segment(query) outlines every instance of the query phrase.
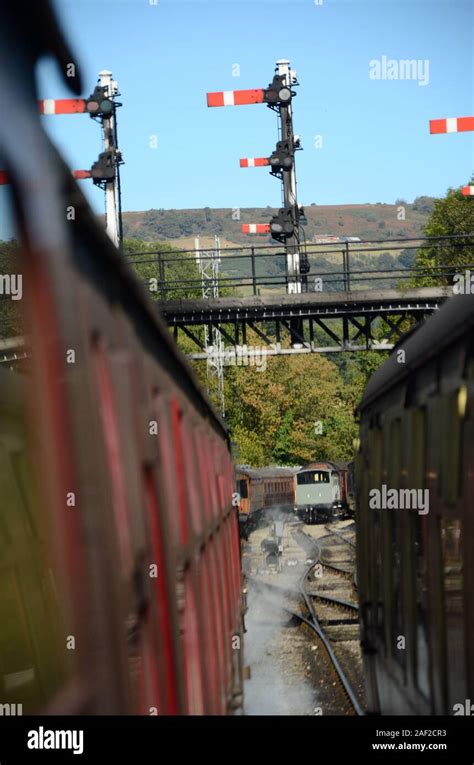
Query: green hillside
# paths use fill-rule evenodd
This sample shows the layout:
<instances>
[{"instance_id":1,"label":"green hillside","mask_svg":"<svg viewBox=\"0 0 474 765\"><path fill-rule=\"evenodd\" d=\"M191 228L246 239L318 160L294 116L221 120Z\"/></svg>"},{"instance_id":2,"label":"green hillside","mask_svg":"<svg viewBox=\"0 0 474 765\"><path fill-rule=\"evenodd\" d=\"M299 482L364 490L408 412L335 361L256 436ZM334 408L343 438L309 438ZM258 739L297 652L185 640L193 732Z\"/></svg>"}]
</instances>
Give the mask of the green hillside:
<instances>
[{"instance_id":1,"label":"green hillside","mask_svg":"<svg viewBox=\"0 0 474 765\"><path fill-rule=\"evenodd\" d=\"M128 212L123 214L124 236L128 239L135 238L146 241L168 241L180 247L192 247L194 236L212 237L216 234L227 243L244 245L254 242L261 244L272 241L269 236L249 236L241 233L241 223L266 223L275 212L274 208L242 208L238 211L230 209L189 209L175 210L153 209L142 212ZM379 203L372 204L321 206L313 203L305 207L308 223L305 228L306 240L310 242L325 235L354 236L367 240L419 237L422 233L435 200L430 197L419 197L409 204L400 199L393 205ZM241 219L235 219L239 214Z\"/></svg>"}]
</instances>

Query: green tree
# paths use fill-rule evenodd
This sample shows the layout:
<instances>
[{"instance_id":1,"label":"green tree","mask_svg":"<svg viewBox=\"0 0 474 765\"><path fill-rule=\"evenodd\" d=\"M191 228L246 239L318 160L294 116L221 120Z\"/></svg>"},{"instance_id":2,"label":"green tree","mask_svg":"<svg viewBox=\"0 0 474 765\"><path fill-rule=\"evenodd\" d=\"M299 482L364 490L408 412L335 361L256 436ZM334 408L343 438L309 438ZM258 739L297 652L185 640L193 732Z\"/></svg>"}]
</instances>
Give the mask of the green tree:
<instances>
[{"instance_id":1,"label":"green tree","mask_svg":"<svg viewBox=\"0 0 474 765\"><path fill-rule=\"evenodd\" d=\"M359 385L345 382L334 363L318 354L266 358L267 368L247 367L226 367L225 381L227 420L240 449L241 461L256 466L275 464L302 464L317 459L350 459L352 452L352 442L357 430L353 413L360 391Z\"/></svg>"},{"instance_id":2,"label":"green tree","mask_svg":"<svg viewBox=\"0 0 474 765\"><path fill-rule=\"evenodd\" d=\"M420 271L408 286L427 286L437 283L443 283L452 284L454 275L459 269L474 262L474 242L471 237L474 233L474 207L473 200L463 195L460 189L449 188L445 198L435 200L433 208L428 222L424 228L425 237L448 237L457 235L457 239L447 239L440 245L435 243L426 245L418 251L415 264Z\"/></svg>"},{"instance_id":3,"label":"green tree","mask_svg":"<svg viewBox=\"0 0 474 765\"><path fill-rule=\"evenodd\" d=\"M421 196L414 199L412 209L415 211L425 213L431 213L436 200L432 197L426 196Z\"/></svg>"},{"instance_id":4,"label":"green tree","mask_svg":"<svg viewBox=\"0 0 474 765\"><path fill-rule=\"evenodd\" d=\"M123 250L132 266L149 291L152 299L159 300L163 297L167 299L200 297L202 293L200 275L194 258L191 253L184 253L177 248L162 242L149 242L133 239L125 239L123 246ZM163 294L159 284L163 278L169 284Z\"/></svg>"}]
</instances>

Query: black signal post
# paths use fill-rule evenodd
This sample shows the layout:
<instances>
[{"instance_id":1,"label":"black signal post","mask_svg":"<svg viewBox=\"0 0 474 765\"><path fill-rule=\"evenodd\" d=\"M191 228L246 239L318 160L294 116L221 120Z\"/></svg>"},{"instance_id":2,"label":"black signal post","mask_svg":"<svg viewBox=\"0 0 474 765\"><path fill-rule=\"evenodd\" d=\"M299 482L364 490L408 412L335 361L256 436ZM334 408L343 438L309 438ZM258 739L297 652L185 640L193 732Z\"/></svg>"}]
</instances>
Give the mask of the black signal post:
<instances>
[{"instance_id":1,"label":"black signal post","mask_svg":"<svg viewBox=\"0 0 474 765\"><path fill-rule=\"evenodd\" d=\"M289 293L297 293L307 289L307 275L309 268L304 246L304 236L301 226L305 221L303 209L299 207L297 200L295 166L295 152L301 148L299 138L294 135L292 119L292 99L296 94L293 88L297 83L296 73L291 70L289 60L277 60L275 74L272 81L266 89L215 92L206 94L209 107L236 106L247 104L264 103L278 113L280 139L270 157L262 158L247 158L239 160L241 167L269 166L271 174L282 181L282 207L268 224L243 224L242 229L243 233L258 234L270 233L272 238L284 244L287 263L287 288Z\"/></svg>"}]
</instances>

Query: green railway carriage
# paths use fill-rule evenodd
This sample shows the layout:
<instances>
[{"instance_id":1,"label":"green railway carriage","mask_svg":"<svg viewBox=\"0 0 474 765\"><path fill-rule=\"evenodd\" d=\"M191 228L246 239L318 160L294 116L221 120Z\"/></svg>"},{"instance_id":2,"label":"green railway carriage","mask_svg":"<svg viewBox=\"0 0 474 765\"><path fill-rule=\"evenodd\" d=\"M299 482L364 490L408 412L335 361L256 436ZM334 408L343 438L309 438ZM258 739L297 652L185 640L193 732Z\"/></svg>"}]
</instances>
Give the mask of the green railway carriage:
<instances>
[{"instance_id":1,"label":"green railway carriage","mask_svg":"<svg viewBox=\"0 0 474 765\"><path fill-rule=\"evenodd\" d=\"M358 410L360 417L360 443L356 451L357 551L362 641L370 711L386 714L457 714L474 695L474 430L474 299L468 296L451 297L439 311L397 348L370 380ZM392 490L397 501L379 501Z\"/></svg>"},{"instance_id":2,"label":"green railway carriage","mask_svg":"<svg viewBox=\"0 0 474 765\"><path fill-rule=\"evenodd\" d=\"M295 500L295 510L299 518L306 523L322 522L341 517L347 508L347 468L345 463L328 462L312 462L296 473Z\"/></svg>"}]
</instances>

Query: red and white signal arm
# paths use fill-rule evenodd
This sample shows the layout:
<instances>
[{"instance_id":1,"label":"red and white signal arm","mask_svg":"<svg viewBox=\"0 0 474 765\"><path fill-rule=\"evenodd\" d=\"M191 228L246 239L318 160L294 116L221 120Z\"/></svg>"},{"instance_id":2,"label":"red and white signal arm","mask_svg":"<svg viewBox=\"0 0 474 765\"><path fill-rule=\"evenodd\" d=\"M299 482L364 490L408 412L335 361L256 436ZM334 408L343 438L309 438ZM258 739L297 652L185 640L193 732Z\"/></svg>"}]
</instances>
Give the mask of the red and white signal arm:
<instances>
[{"instance_id":1,"label":"red and white signal arm","mask_svg":"<svg viewBox=\"0 0 474 765\"><path fill-rule=\"evenodd\" d=\"M264 89L252 89L248 90L226 91L207 93L207 103L208 107L214 107L231 106L244 105L264 102Z\"/></svg>"},{"instance_id":2,"label":"red and white signal arm","mask_svg":"<svg viewBox=\"0 0 474 765\"><path fill-rule=\"evenodd\" d=\"M446 118L441 119L431 120L429 124L431 134L441 134L463 132L474 131L474 116L468 116L464 117ZM474 185L470 185L462 186L461 191L464 196L474 196Z\"/></svg>"},{"instance_id":3,"label":"red and white signal arm","mask_svg":"<svg viewBox=\"0 0 474 765\"><path fill-rule=\"evenodd\" d=\"M256 157L258 158L240 158L240 167L252 167L269 166L269 158Z\"/></svg>"},{"instance_id":4,"label":"red and white signal arm","mask_svg":"<svg viewBox=\"0 0 474 765\"><path fill-rule=\"evenodd\" d=\"M73 114L78 113L84 113L86 110L86 101L83 99L46 99L37 101L40 114L47 115Z\"/></svg>"},{"instance_id":5,"label":"red and white signal arm","mask_svg":"<svg viewBox=\"0 0 474 765\"><path fill-rule=\"evenodd\" d=\"M270 224L257 224L251 223L253 224L242 224L242 233L249 234L266 234L270 232Z\"/></svg>"},{"instance_id":6,"label":"red and white signal arm","mask_svg":"<svg viewBox=\"0 0 474 765\"><path fill-rule=\"evenodd\" d=\"M472 131L474 130L474 117L470 116L465 117L459 117L430 120L430 134L441 134Z\"/></svg>"}]
</instances>

